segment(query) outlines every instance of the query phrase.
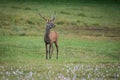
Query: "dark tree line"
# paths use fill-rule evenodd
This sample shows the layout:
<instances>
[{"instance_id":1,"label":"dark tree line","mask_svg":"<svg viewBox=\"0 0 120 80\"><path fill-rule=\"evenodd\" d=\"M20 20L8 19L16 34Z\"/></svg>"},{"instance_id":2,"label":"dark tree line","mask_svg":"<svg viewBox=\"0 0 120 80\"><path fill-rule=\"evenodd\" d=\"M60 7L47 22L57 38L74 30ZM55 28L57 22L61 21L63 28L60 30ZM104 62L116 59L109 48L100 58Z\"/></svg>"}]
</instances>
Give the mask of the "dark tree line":
<instances>
[{"instance_id":1,"label":"dark tree line","mask_svg":"<svg viewBox=\"0 0 120 80\"><path fill-rule=\"evenodd\" d=\"M0 0L0 2L7 2L8 1L8 2L12 1L19 2L95 2L108 3L114 3L112 2L117 3L119 3L120 1L120 0L4 0Z\"/></svg>"}]
</instances>

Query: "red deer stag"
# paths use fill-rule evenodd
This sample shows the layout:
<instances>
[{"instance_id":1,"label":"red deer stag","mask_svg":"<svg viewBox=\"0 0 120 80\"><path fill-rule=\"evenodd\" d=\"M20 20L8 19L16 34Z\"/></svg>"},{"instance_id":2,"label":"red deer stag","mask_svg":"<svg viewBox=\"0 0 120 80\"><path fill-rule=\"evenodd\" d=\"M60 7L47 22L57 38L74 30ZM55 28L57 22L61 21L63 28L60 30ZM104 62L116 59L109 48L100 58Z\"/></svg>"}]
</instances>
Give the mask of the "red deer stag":
<instances>
[{"instance_id":1,"label":"red deer stag","mask_svg":"<svg viewBox=\"0 0 120 80\"><path fill-rule=\"evenodd\" d=\"M44 34L44 42L45 42L45 47L46 47L46 59L48 59L48 56L49 56L49 59L52 57L52 53L53 53L53 43L55 43L55 45L57 50L57 57L56 58L58 59L58 35L57 32L54 31L50 31L50 29L55 27L55 24L53 23L55 19L55 15L52 16L51 19L47 19L40 14L39 12L40 17L43 19L48 23L46 24L46 30L45 30L45 34ZM49 45L49 46L48 46ZM49 47L49 48L48 48Z\"/></svg>"}]
</instances>

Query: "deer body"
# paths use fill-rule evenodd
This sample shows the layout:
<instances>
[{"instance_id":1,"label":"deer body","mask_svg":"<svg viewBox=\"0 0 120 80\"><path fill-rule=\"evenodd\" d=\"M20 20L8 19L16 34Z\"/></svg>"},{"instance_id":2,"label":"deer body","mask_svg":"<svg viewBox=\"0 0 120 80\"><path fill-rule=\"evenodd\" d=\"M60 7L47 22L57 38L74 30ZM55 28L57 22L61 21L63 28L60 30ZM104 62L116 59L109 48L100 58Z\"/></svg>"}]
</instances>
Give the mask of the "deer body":
<instances>
[{"instance_id":1,"label":"deer body","mask_svg":"<svg viewBox=\"0 0 120 80\"><path fill-rule=\"evenodd\" d=\"M54 31L50 31L50 33L48 34L48 41L47 41L47 39L44 40L45 41L45 43L48 42L49 45L50 43L56 43L57 42L58 35L57 32ZM47 38L46 36L45 38ZM47 35L46 35L47 36Z\"/></svg>"},{"instance_id":2,"label":"deer body","mask_svg":"<svg viewBox=\"0 0 120 80\"><path fill-rule=\"evenodd\" d=\"M54 24L53 21L55 18L52 18L52 20L49 20L41 16L41 14L39 14L43 19L47 21L46 29L45 32L44 39L46 50L46 59L50 58L49 59L52 57L53 49L53 42L55 44L57 51L57 57L56 57L58 60L58 36L57 32L53 31L50 30L56 26ZM48 47L48 45L49 45L49 46ZM49 57L48 58L48 56L49 56Z\"/></svg>"}]
</instances>

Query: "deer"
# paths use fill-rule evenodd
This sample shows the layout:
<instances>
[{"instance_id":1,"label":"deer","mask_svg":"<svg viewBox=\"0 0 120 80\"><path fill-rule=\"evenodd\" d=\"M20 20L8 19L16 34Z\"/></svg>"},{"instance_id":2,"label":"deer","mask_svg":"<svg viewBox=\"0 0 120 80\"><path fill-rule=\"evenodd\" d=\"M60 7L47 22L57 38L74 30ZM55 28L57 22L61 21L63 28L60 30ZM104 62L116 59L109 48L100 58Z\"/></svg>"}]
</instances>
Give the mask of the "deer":
<instances>
[{"instance_id":1,"label":"deer","mask_svg":"<svg viewBox=\"0 0 120 80\"><path fill-rule=\"evenodd\" d=\"M54 21L55 19L55 15L56 14L52 15L51 19L48 19L41 15L41 13L39 13L39 15L42 19L46 21L46 27L44 37L44 41L46 49L46 60L49 59L51 59L53 51L53 43L54 43L56 47L57 53L56 59L58 59L58 33L55 31L51 31L51 29L55 27Z\"/></svg>"}]
</instances>

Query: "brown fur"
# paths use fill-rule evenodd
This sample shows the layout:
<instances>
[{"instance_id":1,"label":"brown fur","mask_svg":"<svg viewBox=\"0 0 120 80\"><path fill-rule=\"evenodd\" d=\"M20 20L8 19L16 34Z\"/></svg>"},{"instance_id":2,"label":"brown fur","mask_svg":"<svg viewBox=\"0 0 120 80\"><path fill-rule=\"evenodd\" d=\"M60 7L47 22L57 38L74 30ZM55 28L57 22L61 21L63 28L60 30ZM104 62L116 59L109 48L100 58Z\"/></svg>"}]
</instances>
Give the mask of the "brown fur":
<instances>
[{"instance_id":1,"label":"brown fur","mask_svg":"<svg viewBox=\"0 0 120 80\"><path fill-rule=\"evenodd\" d=\"M45 42L46 50L46 59L48 59L48 47L47 49L49 43L49 58L53 57L52 56L53 50L53 44L54 42L56 47L57 53L57 57L56 57L58 60L58 36L57 32L53 31L50 31L49 35L50 43Z\"/></svg>"},{"instance_id":2,"label":"brown fur","mask_svg":"<svg viewBox=\"0 0 120 80\"><path fill-rule=\"evenodd\" d=\"M50 31L51 28L55 27L53 20L54 21L55 20L55 16L50 19L47 19L44 17L39 13L40 17L42 18L47 22L45 36L44 34L44 39L46 50L46 59L48 59L48 55L50 59L52 57L53 49L53 44L54 42L57 50L57 57L56 57L58 60L58 36L57 32L53 31ZM49 44L49 49L48 47Z\"/></svg>"},{"instance_id":3,"label":"brown fur","mask_svg":"<svg viewBox=\"0 0 120 80\"><path fill-rule=\"evenodd\" d=\"M57 32L53 31L50 31L49 35L50 43L54 43L52 42L57 43L58 37L58 36Z\"/></svg>"}]
</instances>

